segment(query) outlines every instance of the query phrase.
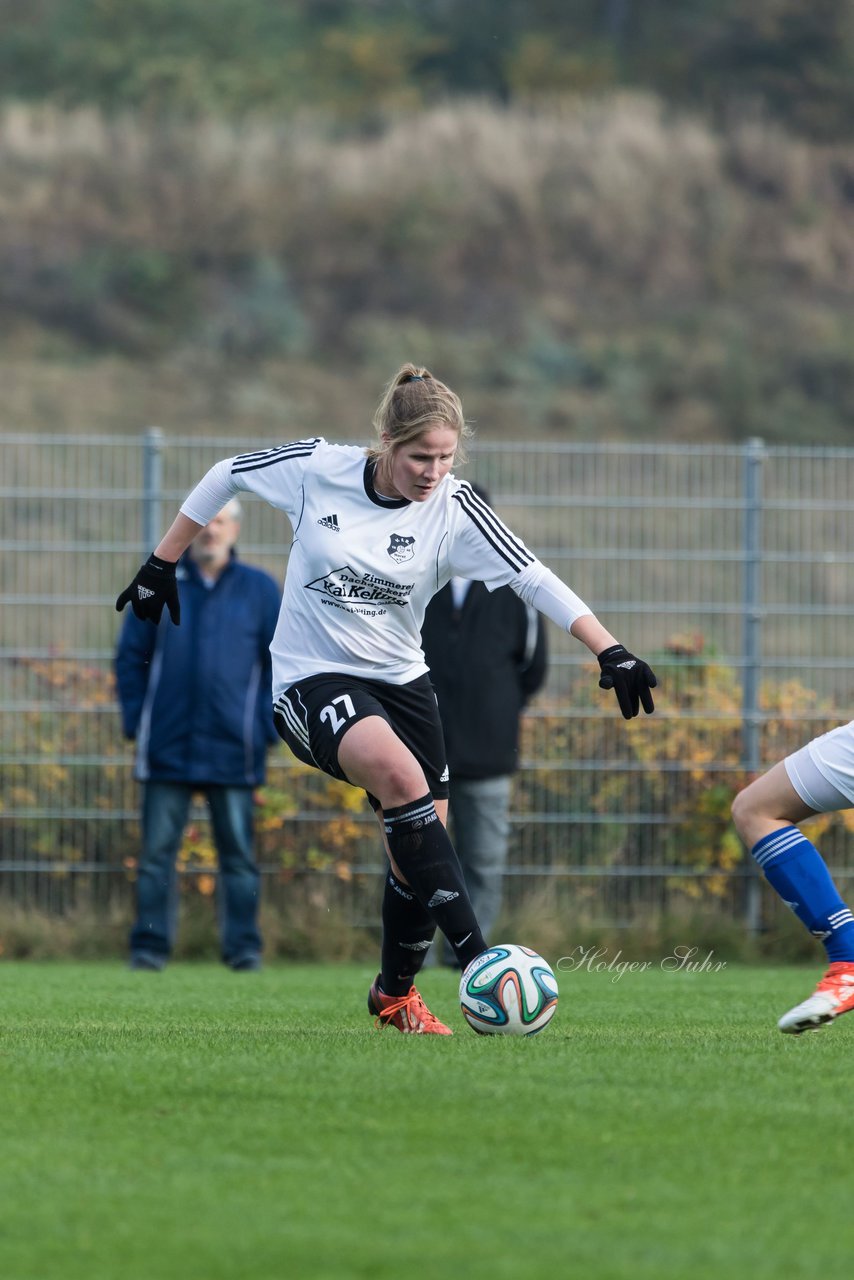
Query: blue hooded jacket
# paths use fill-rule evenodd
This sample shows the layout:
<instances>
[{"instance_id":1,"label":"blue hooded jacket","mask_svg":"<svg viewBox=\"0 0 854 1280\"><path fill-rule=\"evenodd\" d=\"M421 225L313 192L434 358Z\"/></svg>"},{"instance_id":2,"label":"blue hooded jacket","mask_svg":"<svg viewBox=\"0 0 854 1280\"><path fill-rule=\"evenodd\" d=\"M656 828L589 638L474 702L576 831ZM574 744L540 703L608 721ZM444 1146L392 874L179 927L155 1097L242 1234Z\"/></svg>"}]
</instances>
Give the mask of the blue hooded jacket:
<instances>
[{"instance_id":1,"label":"blue hooded jacket","mask_svg":"<svg viewBox=\"0 0 854 1280\"><path fill-rule=\"evenodd\" d=\"M264 781L267 747L279 740L272 718L271 662L269 649L280 609L280 589L272 577L261 569L242 564L232 551L232 558L212 587L206 586L194 561L185 553L177 569L182 624L174 626L165 611L159 626L136 618L129 609L124 620L115 657L115 671L125 736L137 741L135 776L142 781L171 781L200 785L256 786Z\"/></svg>"}]
</instances>

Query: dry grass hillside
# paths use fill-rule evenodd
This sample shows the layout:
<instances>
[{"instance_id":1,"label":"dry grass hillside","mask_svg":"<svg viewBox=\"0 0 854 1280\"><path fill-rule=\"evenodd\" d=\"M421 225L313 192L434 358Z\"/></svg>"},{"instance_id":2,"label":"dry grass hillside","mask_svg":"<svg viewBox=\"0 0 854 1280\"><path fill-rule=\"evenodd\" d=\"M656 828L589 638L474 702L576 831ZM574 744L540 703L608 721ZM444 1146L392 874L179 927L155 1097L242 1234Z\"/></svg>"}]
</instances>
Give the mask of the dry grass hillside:
<instances>
[{"instance_id":1,"label":"dry grass hillside","mask_svg":"<svg viewBox=\"0 0 854 1280\"><path fill-rule=\"evenodd\" d=\"M317 116L282 122L156 124L140 116L109 120L95 112L8 107L0 119L0 367L5 393L0 430L133 430L152 422L177 430L255 435L321 430L332 436L363 436L378 389L402 358L417 358L457 385L482 430L507 437L733 439L755 434L779 441L850 443L854 417L854 234L854 147L820 146L795 139L757 118L736 119L721 134L649 96L620 95L505 108L473 101L394 118L370 137L343 137Z\"/></svg>"}]
</instances>

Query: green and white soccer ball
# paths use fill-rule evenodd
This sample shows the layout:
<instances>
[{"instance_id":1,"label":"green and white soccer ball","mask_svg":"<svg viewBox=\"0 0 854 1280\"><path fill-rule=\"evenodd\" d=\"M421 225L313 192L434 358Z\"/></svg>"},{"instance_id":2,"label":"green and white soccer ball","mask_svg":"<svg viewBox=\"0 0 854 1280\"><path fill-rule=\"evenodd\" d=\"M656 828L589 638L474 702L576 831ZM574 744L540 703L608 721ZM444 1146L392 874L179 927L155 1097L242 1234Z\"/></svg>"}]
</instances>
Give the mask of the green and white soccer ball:
<instances>
[{"instance_id":1,"label":"green and white soccer ball","mask_svg":"<svg viewBox=\"0 0 854 1280\"><path fill-rule=\"evenodd\" d=\"M462 1012L469 1025L479 1034L494 1035L533 1035L547 1026L557 1009L558 989L555 973L541 955L526 947L513 944L498 944L481 953L467 966L461 977L459 991Z\"/></svg>"}]
</instances>

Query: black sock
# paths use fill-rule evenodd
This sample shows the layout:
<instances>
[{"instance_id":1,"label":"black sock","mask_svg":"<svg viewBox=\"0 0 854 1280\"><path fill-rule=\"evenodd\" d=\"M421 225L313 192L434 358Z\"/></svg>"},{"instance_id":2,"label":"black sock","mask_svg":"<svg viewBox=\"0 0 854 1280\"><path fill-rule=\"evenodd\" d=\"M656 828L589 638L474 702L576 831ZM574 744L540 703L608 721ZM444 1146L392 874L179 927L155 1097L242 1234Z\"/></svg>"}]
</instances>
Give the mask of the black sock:
<instances>
[{"instance_id":1,"label":"black sock","mask_svg":"<svg viewBox=\"0 0 854 1280\"><path fill-rule=\"evenodd\" d=\"M385 882L382 909L383 936L380 985L385 994L395 996L407 994L423 964L436 930L436 925L431 915L421 903L413 890L402 883L389 871Z\"/></svg>"},{"instance_id":2,"label":"black sock","mask_svg":"<svg viewBox=\"0 0 854 1280\"><path fill-rule=\"evenodd\" d=\"M453 947L458 962L463 969L486 948L465 884L459 860L443 825L436 813L430 793L411 804L384 810L384 828L393 859L422 904Z\"/></svg>"}]
</instances>

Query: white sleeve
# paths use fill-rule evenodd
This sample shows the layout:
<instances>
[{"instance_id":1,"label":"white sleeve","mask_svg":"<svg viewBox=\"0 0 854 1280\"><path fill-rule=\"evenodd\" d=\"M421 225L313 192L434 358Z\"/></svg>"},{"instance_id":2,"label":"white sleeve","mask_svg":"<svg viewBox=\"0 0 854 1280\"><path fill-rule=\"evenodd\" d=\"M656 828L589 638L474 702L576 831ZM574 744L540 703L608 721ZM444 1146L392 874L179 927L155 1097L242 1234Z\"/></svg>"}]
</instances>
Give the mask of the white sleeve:
<instances>
[{"instance_id":1,"label":"white sleeve","mask_svg":"<svg viewBox=\"0 0 854 1280\"><path fill-rule=\"evenodd\" d=\"M207 524L238 491L254 492L273 506L287 512L292 518L302 504L301 490L306 469L317 448L324 443L319 437L310 440L298 441L272 449L261 450L220 461L214 465L190 493L180 508L182 513L198 523Z\"/></svg>"},{"instance_id":2,"label":"white sleeve","mask_svg":"<svg viewBox=\"0 0 854 1280\"><path fill-rule=\"evenodd\" d=\"M568 630L579 617L592 614L592 610L556 575L537 559L509 583L523 601L543 613L563 629Z\"/></svg>"},{"instance_id":3,"label":"white sleeve","mask_svg":"<svg viewBox=\"0 0 854 1280\"><path fill-rule=\"evenodd\" d=\"M231 472L232 459L226 459L216 463L190 493L180 508L181 513L203 526L210 522L237 492L239 487L235 482Z\"/></svg>"}]
</instances>

